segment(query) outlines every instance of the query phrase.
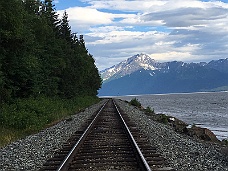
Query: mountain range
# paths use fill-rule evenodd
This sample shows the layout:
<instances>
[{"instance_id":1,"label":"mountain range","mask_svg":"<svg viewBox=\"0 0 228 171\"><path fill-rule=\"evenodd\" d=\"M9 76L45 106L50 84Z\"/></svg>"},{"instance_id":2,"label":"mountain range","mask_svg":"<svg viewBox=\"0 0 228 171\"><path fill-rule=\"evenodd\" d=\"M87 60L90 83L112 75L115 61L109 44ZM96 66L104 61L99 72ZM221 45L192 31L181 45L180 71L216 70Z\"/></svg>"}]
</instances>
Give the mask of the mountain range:
<instances>
[{"instance_id":1,"label":"mountain range","mask_svg":"<svg viewBox=\"0 0 228 171\"><path fill-rule=\"evenodd\" d=\"M205 91L211 91L228 90L228 58L224 59L217 60L213 60L209 62L191 63L185 63L181 61L161 62L156 61L147 55L145 54L137 54L118 64L104 70L100 72L103 82L102 88L99 91L99 96L111 96L143 94L153 94L176 93L185 93Z\"/></svg>"}]
</instances>

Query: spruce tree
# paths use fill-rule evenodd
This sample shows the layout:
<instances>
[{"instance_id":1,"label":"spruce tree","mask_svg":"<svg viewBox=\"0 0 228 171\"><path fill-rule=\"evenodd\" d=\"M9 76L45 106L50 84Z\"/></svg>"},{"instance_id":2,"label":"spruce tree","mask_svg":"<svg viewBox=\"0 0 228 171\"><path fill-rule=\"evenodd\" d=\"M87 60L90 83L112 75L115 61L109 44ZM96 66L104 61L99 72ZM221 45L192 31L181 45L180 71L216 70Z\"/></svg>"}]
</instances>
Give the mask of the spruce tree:
<instances>
[{"instance_id":1,"label":"spruce tree","mask_svg":"<svg viewBox=\"0 0 228 171\"><path fill-rule=\"evenodd\" d=\"M42 6L42 14L47 20L48 25L49 25L55 34L57 36L59 32L59 27L60 21L59 21L57 12L56 12L53 4L53 0L45 0Z\"/></svg>"},{"instance_id":2,"label":"spruce tree","mask_svg":"<svg viewBox=\"0 0 228 171\"><path fill-rule=\"evenodd\" d=\"M52 0L45 0L42 4L42 8L40 14L41 20L45 26L41 26L43 39L42 37L41 39L42 43L41 44L41 49L40 60L42 64L41 69L42 71L41 76L42 91L41 93L46 95L49 96L54 96L58 95L59 91L59 83L60 79L59 77L60 73L59 73L63 64L62 59L62 51L59 38L58 39L59 31L59 21L58 16L54 8L54 5L52 5Z\"/></svg>"},{"instance_id":3,"label":"spruce tree","mask_svg":"<svg viewBox=\"0 0 228 171\"><path fill-rule=\"evenodd\" d=\"M24 0L23 3L24 1L24 5L25 9L28 13L29 14L35 15L39 15L40 11L41 4L40 0Z\"/></svg>"},{"instance_id":4,"label":"spruce tree","mask_svg":"<svg viewBox=\"0 0 228 171\"><path fill-rule=\"evenodd\" d=\"M1 28L0 32L1 38L1 47L3 50L3 54L1 54L2 66L2 71L4 75L4 81L5 83L3 88L3 92L11 97L24 97L29 96L33 88L32 77L33 74L36 75L33 70L33 57L30 53L32 49L33 36L26 24L27 22L27 16L26 12L23 7L22 2L15 0L11 0L7 1L1 1L2 7L1 11L2 15L0 23L1 23Z\"/></svg>"},{"instance_id":5,"label":"spruce tree","mask_svg":"<svg viewBox=\"0 0 228 171\"><path fill-rule=\"evenodd\" d=\"M72 42L73 37L71 31L71 27L69 26L68 15L66 11L64 11L63 17L62 17L60 25L60 36L61 38L66 40L67 42L71 44Z\"/></svg>"},{"instance_id":6,"label":"spruce tree","mask_svg":"<svg viewBox=\"0 0 228 171\"><path fill-rule=\"evenodd\" d=\"M1 22L0 32L0 102L16 98L23 98L33 96L37 96L41 94L47 96L59 96L67 98L84 95L95 95L101 84L101 80L93 58L88 52L86 48L84 39L82 35L78 38L76 34L72 33L67 14L65 11L61 20L59 20L51 0L39 1L41 0L6 0L0 0L0 24Z\"/></svg>"}]
</instances>

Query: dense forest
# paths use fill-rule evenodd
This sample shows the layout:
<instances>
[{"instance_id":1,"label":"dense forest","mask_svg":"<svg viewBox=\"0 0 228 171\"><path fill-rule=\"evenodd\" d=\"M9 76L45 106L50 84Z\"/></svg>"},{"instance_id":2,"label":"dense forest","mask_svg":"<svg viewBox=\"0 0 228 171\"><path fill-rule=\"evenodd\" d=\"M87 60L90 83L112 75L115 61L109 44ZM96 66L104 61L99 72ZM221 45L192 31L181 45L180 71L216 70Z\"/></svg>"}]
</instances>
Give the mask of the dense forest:
<instances>
[{"instance_id":1,"label":"dense forest","mask_svg":"<svg viewBox=\"0 0 228 171\"><path fill-rule=\"evenodd\" d=\"M58 16L53 4L51 0L0 0L0 147L32 133L35 133L65 118L70 116L99 101L97 97L97 91L100 87L102 82L93 58L86 48L83 36L72 32L69 23L66 11L62 16Z\"/></svg>"},{"instance_id":2,"label":"dense forest","mask_svg":"<svg viewBox=\"0 0 228 171\"><path fill-rule=\"evenodd\" d=\"M97 91L101 85L101 79L94 63L95 62L91 54L89 54L84 42L83 35L77 36L76 33L72 33L69 23L66 11L62 17L58 17L53 5L52 0L46 0L42 1L38 0L0 0L0 58L0 103L5 102L17 98L35 97L40 95L51 96L58 96L64 98L68 98L85 95L97 95Z\"/></svg>"}]
</instances>

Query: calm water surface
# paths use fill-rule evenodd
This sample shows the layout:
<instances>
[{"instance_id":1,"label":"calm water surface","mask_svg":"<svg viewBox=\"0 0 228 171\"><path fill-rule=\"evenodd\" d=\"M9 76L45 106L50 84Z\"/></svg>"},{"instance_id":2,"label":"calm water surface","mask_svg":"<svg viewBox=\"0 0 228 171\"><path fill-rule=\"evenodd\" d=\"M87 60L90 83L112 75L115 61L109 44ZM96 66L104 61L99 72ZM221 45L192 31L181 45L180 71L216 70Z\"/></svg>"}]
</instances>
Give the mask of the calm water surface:
<instances>
[{"instance_id":1,"label":"calm water surface","mask_svg":"<svg viewBox=\"0 0 228 171\"><path fill-rule=\"evenodd\" d=\"M144 107L150 107L155 109L155 113L162 113L176 117L182 120L188 124L195 124L205 128L207 128L213 131L219 140L228 139L228 92L217 92L215 93L202 93L180 94L176 94L154 95L150 95L128 96L123 96L117 97L123 100L127 100L129 101L135 97L139 100Z\"/></svg>"}]
</instances>

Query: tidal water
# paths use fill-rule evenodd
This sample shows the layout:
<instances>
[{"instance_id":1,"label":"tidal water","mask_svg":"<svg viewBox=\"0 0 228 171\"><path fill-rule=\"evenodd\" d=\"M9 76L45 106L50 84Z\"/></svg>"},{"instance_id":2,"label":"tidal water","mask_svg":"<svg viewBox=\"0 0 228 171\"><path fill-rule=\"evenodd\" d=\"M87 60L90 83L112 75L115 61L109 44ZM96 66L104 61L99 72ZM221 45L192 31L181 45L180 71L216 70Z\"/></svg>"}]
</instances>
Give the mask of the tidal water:
<instances>
[{"instance_id":1,"label":"tidal water","mask_svg":"<svg viewBox=\"0 0 228 171\"><path fill-rule=\"evenodd\" d=\"M142 95L122 96L116 97L120 99L129 101L134 98L137 98L145 108L149 106L149 107L154 109L156 113L163 113L168 115L173 116L185 122L190 125L194 124L204 128L208 128L216 135L218 139L222 140L223 139L228 139L228 92L214 92L212 93L196 93L174 94L169 94L147 95Z\"/></svg>"}]
</instances>

